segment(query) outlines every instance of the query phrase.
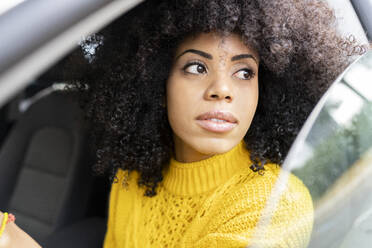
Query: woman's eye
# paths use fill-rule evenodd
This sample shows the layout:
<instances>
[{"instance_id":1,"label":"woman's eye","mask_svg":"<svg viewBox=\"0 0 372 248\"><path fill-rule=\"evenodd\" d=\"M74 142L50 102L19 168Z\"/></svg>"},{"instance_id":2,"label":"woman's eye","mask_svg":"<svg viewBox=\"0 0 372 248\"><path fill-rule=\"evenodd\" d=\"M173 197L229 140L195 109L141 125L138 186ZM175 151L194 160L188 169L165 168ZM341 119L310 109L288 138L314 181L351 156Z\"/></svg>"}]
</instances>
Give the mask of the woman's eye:
<instances>
[{"instance_id":1,"label":"woman's eye","mask_svg":"<svg viewBox=\"0 0 372 248\"><path fill-rule=\"evenodd\" d=\"M205 66L199 63L189 63L191 64L187 64L183 69L185 72L195 74L201 74L206 72L206 70Z\"/></svg>"},{"instance_id":2,"label":"woman's eye","mask_svg":"<svg viewBox=\"0 0 372 248\"><path fill-rule=\"evenodd\" d=\"M250 69L242 69L235 73L237 76L239 78L243 80L248 80L252 79L255 75L254 71L253 71Z\"/></svg>"}]
</instances>

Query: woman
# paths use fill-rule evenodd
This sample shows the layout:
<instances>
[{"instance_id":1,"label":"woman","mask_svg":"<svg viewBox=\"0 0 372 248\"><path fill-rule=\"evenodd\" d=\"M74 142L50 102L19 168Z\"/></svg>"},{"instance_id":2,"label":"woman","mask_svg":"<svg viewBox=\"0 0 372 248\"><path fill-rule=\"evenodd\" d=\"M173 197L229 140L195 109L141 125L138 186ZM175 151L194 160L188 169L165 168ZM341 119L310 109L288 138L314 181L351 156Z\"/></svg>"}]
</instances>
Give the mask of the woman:
<instances>
[{"instance_id":1,"label":"woman","mask_svg":"<svg viewBox=\"0 0 372 248\"><path fill-rule=\"evenodd\" d=\"M108 224L104 247L244 247L255 244L259 247L306 247L311 234L312 224L312 201L306 187L292 175L267 232L263 234L254 231L280 169L276 164L281 164L293 140L307 116L328 86L349 63L351 55L356 55L361 48L336 34L334 14L323 1L234 1L171 1L164 0L145 3L140 16L127 27L117 21L105 35L105 44L99 52L94 65L97 70L81 81L90 86L86 96L86 108L88 115L95 123L96 142L98 146L96 171L109 172L114 180L111 191ZM126 28L130 29L126 35L121 35Z\"/></svg>"},{"instance_id":2,"label":"woman","mask_svg":"<svg viewBox=\"0 0 372 248\"><path fill-rule=\"evenodd\" d=\"M109 215L104 247L244 247L248 246L269 247L306 247L310 238L313 219L313 208L310 194L301 181L292 175L274 213L267 231L259 234L255 229L280 170L281 164L295 136L318 99L340 72L350 63L352 56L361 53L363 48L336 34L334 14L323 1L315 0L304 1L290 0L275 1L217 0L160 0L147 2L140 8L141 15L135 17L129 28L119 20L104 32L104 42L91 66L93 70L74 84L82 90L82 98L87 115L94 124L93 133L97 151L96 173L108 174L113 183L110 195Z\"/></svg>"},{"instance_id":3,"label":"woman","mask_svg":"<svg viewBox=\"0 0 372 248\"><path fill-rule=\"evenodd\" d=\"M244 138L252 122L258 102L258 73L261 60L258 51L243 43L239 34L234 33L224 36L214 32L190 35L181 42L175 51L170 71L166 83L166 101L165 105L173 136L174 149L169 163L164 165L163 178L156 188L156 195L151 197L143 196L146 192L136 185L138 174L135 169L127 183L127 190L122 187L128 174L120 168L117 173L118 183L113 185L111 192L108 228L104 247L245 247L252 244L251 240L255 234L255 227L279 172L279 167L274 164L260 165L260 174L249 168L252 164ZM292 175L287 189L268 232L259 240L258 247L278 247L282 246L301 247L306 246L311 231L313 211L311 197L303 184ZM147 127L147 131L156 132L156 128ZM295 196L297 201L292 202Z\"/></svg>"}]
</instances>

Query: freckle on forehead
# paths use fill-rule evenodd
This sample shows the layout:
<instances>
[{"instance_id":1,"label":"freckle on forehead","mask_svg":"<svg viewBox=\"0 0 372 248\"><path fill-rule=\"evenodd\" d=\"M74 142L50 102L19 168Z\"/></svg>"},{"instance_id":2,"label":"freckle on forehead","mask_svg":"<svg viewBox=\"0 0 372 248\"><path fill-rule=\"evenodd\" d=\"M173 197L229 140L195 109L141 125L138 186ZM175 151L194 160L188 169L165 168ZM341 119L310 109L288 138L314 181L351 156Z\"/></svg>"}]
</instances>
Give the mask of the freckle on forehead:
<instances>
[{"instance_id":1,"label":"freckle on forehead","mask_svg":"<svg viewBox=\"0 0 372 248\"><path fill-rule=\"evenodd\" d=\"M226 41L224 37L223 36L219 42L219 48L221 48L225 45Z\"/></svg>"},{"instance_id":2,"label":"freckle on forehead","mask_svg":"<svg viewBox=\"0 0 372 248\"><path fill-rule=\"evenodd\" d=\"M223 38L219 41L218 48L222 50L221 54L219 56L219 63L220 67L224 67L225 65L225 61L227 57L228 54L227 51L226 43L225 38Z\"/></svg>"}]
</instances>

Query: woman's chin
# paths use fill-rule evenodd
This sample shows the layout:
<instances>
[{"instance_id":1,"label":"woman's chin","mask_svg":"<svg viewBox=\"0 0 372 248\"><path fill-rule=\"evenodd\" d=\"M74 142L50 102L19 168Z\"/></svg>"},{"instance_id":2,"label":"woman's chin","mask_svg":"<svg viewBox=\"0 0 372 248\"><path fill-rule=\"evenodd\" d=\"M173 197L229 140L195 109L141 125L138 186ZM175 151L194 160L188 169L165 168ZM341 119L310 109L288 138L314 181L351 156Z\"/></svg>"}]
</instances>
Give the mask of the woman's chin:
<instances>
[{"instance_id":1,"label":"woman's chin","mask_svg":"<svg viewBox=\"0 0 372 248\"><path fill-rule=\"evenodd\" d=\"M212 155L221 154L225 153L229 151L237 145L241 140L221 139L211 138L213 139L201 139L192 146L194 146L194 150L198 151L200 153L211 156Z\"/></svg>"}]
</instances>

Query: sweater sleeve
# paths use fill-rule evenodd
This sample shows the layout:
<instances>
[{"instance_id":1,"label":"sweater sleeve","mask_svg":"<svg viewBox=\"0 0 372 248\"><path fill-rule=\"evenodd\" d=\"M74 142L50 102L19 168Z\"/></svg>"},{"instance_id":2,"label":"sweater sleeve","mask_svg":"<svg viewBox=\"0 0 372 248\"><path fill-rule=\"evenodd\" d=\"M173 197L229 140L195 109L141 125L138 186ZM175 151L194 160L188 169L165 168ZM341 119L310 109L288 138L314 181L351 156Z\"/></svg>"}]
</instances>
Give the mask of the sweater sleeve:
<instances>
[{"instance_id":1,"label":"sweater sleeve","mask_svg":"<svg viewBox=\"0 0 372 248\"><path fill-rule=\"evenodd\" d=\"M193 244L192 248L215 247L265 247L286 248L293 247L298 248L303 247L307 247L311 234L313 223L313 206L311 197L308 190L299 179L292 175L290 175L286 190L281 197L276 208L273 212L272 220L263 233L257 233L255 228L260 218L268 196L271 195L266 193L266 197L259 197L255 199L249 196L258 194L265 195L265 190L253 193L251 185L246 185L225 198L225 202L220 211L219 216L215 215L206 227L207 231ZM260 185L263 189L268 187L268 185ZM252 245L253 239L255 246Z\"/></svg>"},{"instance_id":2,"label":"sweater sleeve","mask_svg":"<svg viewBox=\"0 0 372 248\"><path fill-rule=\"evenodd\" d=\"M112 184L110 192L109 203L108 219L106 232L104 240L104 244L103 248L108 248L115 247L115 245L114 232L115 228L116 210L118 193L119 183L117 182ZM117 177L119 181L121 178L121 172L119 169L115 177Z\"/></svg>"}]
</instances>

